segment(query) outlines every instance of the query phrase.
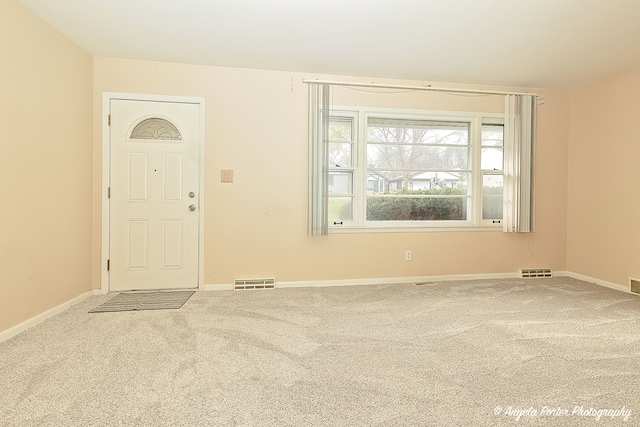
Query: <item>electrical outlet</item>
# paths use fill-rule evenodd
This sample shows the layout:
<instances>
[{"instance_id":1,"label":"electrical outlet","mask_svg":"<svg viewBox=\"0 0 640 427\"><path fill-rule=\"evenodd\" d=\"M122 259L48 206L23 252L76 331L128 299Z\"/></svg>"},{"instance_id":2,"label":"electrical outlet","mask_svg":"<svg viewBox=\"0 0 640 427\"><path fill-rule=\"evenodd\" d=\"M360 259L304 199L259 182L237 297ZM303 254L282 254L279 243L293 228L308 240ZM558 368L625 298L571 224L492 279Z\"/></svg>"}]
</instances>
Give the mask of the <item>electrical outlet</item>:
<instances>
[{"instance_id":1,"label":"electrical outlet","mask_svg":"<svg viewBox=\"0 0 640 427\"><path fill-rule=\"evenodd\" d=\"M411 261L412 259L412 251L410 250L406 250L405 255L405 260L407 261Z\"/></svg>"}]
</instances>

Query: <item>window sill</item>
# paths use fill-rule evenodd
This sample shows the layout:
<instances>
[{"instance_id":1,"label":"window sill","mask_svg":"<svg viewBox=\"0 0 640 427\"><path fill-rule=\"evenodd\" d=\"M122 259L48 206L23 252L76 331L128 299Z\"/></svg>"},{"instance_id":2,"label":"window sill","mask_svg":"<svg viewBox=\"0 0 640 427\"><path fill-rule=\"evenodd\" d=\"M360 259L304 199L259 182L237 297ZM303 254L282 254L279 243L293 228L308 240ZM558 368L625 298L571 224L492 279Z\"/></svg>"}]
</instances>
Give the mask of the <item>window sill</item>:
<instances>
[{"instance_id":1,"label":"window sill","mask_svg":"<svg viewBox=\"0 0 640 427\"><path fill-rule=\"evenodd\" d=\"M329 234L349 234L372 233L407 233L448 232L503 232L502 225L462 225L450 226L444 225L442 226L415 226L411 227L389 226L371 226L363 227L351 226L329 227Z\"/></svg>"}]
</instances>

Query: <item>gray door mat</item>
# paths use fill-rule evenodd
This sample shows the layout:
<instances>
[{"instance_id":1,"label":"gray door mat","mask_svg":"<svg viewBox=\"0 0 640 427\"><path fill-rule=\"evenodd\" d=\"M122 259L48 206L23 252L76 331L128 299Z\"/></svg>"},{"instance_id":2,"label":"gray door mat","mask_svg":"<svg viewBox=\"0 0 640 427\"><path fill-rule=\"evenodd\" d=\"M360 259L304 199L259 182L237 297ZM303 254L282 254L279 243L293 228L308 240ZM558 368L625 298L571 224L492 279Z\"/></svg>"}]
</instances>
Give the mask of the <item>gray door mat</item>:
<instances>
[{"instance_id":1,"label":"gray door mat","mask_svg":"<svg viewBox=\"0 0 640 427\"><path fill-rule=\"evenodd\" d=\"M89 311L89 313L117 312L128 311L153 310L176 309L180 309L184 304L196 291L154 291L152 292L124 292L119 294L97 307Z\"/></svg>"}]
</instances>

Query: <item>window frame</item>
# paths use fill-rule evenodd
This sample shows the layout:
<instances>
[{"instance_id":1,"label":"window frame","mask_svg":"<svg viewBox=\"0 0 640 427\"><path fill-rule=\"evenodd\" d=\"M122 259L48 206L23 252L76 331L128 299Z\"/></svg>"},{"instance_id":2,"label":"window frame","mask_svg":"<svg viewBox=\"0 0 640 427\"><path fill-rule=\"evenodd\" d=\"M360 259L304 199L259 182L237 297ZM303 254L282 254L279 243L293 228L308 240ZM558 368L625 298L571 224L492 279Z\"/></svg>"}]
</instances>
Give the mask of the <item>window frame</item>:
<instances>
[{"instance_id":1,"label":"window frame","mask_svg":"<svg viewBox=\"0 0 640 427\"><path fill-rule=\"evenodd\" d=\"M330 233L387 232L465 231L502 231L502 220L498 223L482 219L482 194L484 172L481 168L482 125L504 125L504 113L404 109L354 106L334 106L331 111L331 117L348 117L353 119L352 142L353 198L353 221L342 221L342 224L334 224L334 220L329 220ZM414 120L464 122L469 123L469 175L471 181L468 188L470 193L467 220L457 221L440 220L424 221L406 220L372 221L366 220L367 186L367 133L369 117L405 120ZM336 171L332 167L329 171Z\"/></svg>"},{"instance_id":2,"label":"window frame","mask_svg":"<svg viewBox=\"0 0 640 427\"><path fill-rule=\"evenodd\" d=\"M351 110L347 111L337 111L332 109L330 116L330 123L333 118L350 119L352 123L351 138L351 165L338 167L334 165L329 164L329 177L334 172L343 173L350 170L352 174L352 194L344 193L328 193L328 204L334 198L352 197L352 220L348 220L342 219L339 224L334 222L329 216L328 218L330 230L333 226L337 228L344 227L359 227L356 220L359 216L360 212L357 212L358 198L357 192L360 186L358 183L358 176L359 160L358 155L359 149L358 145L359 135L359 122L357 113ZM343 143L348 141L328 139L329 144L334 143Z\"/></svg>"},{"instance_id":3,"label":"window frame","mask_svg":"<svg viewBox=\"0 0 640 427\"><path fill-rule=\"evenodd\" d=\"M497 117L483 117L481 125L481 133L483 126L503 126L503 138L501 147L503 155L502 168L501 170L496 170L482 169L479 164L480 176L479 182L480 186L479 190L480 194L479 198L481 199L480 208L480 218L482 225L489 226L502 227L504 220L504 208L503 211L503 217L500 219L484 219L482 209L484 200L482 195L483 189L483 183L485 175L502 176L504 182L504 154L505 150L504 137L504 117L499 118ZM489 147L492 146L482 145L482 136L480 136L480 152L479 161L481 162L482 153L481 152L482 148ZM504 198L504 184L503 186L503 200Z\"/></svg>"}]
</instances>

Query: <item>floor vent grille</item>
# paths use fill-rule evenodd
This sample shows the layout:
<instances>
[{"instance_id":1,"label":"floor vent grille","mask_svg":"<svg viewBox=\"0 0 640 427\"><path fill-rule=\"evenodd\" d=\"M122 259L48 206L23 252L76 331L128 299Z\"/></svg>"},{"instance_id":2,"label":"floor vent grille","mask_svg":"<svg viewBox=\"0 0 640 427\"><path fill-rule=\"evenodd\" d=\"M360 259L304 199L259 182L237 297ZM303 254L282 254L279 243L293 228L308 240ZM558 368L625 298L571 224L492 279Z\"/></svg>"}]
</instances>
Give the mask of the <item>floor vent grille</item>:
<instances>
[{"instance_id":1,"label":"floor vent grille","mask_svg":"<svg viewBox=\"0 0 640 427\"><path fill-rule=\"evenodd\" d=\"M436 285L436 283L432 281L429 281L425 282L414 282L413 284L416 286L431 286Z\"/></svg>"},{"instance_id":2,"label":"floor vent grille","mask_svg":"<svg viewBox=\"0 0 640 427\"><path fill-rule=\"evenodd\" d=\"M238 279L234 281L234 290L244 290L267 289L275 289L275 279L271 279Z\"/></svg>"},{"instance_id":3,"label":"floor vent grille","mask_svg":"<svg viewBox=\"0 0 640 427\"><path fill-rule=\"evenodd\" d=\"M630 292L637 294L640 294L640 279L635 277L629 277L629 282Z\"/></svg>"},{"instance_id":4,"label":"floor vent grille","mask_svg":"<svg viewBox=\"0 0 640 427\"><path fill-rule=\"evenodd\" d=\"M552 277L552 274L551 269L543 268L539 269L521 269L520 271L522 279L523 278L548 278Z\"/></svg>"}]
</instances>

